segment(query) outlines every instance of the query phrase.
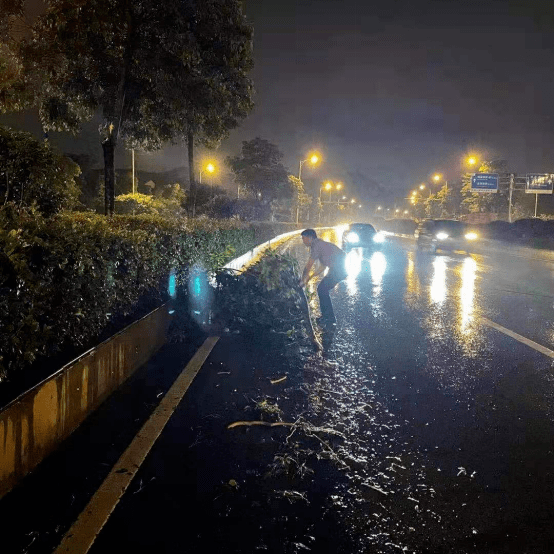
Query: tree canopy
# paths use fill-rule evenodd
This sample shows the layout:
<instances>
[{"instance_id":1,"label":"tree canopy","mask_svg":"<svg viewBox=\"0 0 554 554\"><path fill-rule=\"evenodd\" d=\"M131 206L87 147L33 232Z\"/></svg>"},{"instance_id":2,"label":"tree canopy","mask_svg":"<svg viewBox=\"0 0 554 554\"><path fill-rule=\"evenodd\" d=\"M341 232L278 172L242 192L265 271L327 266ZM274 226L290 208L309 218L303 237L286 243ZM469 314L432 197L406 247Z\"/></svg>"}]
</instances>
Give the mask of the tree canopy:
<instances>
[{"instance_id":1,"label":"tree canopy","mask_svg":"<svg viewBox=\"0 0 554 554\"><path fill-rule=\"evenodd\" d=\"M105 169L106 213L111 214L114 208L114 151L119 139L123 139L129 148L158 149L165 142L184 138L188 140L191 169L193 141L218 141L252 109L252 86L247 74L252 66L252 31L242 14L240 0L165 0L50 0L47 13L35 22L32 38L21 44L22 76L15 86L0 91L0 103L5 110L18 109L32 105L38 106L43 128L52 130L78 132L82 124L100 110L103 119L100 129ZM191 189L195 179L191 173Z\"/></svg>"},{"instance_id":2,"label":"tree canopy","mask_svg":"<svg viewBox=\"0 0 554 554\"><path fill-rule=\"evenodd\" d=\"M226 162L235 175L235 181L240 184L257 197L270 201L276 198L290 197L292 192L291 186L288 177L289 172L281 162L283 155L276 145L259 137L248 141L243 141L240 155L226 158Z\"/></svg>"}]
</instances>

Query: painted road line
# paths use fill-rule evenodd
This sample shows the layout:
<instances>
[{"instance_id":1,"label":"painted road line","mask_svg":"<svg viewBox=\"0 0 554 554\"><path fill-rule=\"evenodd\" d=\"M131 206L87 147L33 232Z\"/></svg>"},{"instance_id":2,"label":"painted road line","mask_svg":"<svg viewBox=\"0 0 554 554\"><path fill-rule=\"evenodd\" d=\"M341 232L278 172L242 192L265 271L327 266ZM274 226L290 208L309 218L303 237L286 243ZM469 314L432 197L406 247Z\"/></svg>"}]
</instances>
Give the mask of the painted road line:
<instances>
[{"instance_id":1,"label":"painted road line","mask_svg":"<svg viewBox=\"0 0 554 554\"><path fill-rule=\"evenodd\" d=\"M72 526L64 536L54 554L68 553L77 554L83 554L87 553L131 482L149 452L177 407L218 340L217 335L207 338L178 377L155 410L114 466L111 471Z\"/></svg>"},{"instance_id":2,"label":"painted road line","mask_svg":"<svg viewBox=\"0 0 554 554\"><path fill-rule=\"evenodd\" d=\"M486 318L480 317L481 321L487 325L526 345L547 356L554 359L554 351L547 348L531 340L508 329Z\"/></svg>"}]
</instances>

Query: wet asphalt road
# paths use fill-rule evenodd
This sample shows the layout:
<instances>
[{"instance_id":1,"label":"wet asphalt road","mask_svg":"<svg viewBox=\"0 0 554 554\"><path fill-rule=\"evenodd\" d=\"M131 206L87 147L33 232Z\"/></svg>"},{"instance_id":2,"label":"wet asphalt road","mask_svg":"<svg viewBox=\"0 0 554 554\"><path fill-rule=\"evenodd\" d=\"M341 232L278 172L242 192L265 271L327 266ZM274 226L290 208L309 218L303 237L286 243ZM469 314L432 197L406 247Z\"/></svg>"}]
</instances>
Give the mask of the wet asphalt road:
<instances>
[{"instance_id":1,"label":"wet asphalt road","mask_svg":"<svg viewBox=\"0 0 554 554\"><path fill-rule=\"evenodd\" d=\"M551 349L554 343L554 264L502 254L420 253L409 240L395 240L381 251L352 251L348 257L349 276L331 294L338 321L336 330L322 332L325 352L322 360L304 359L297 368L287 355L236 336L223 336L92 549L93 553L121 550L152 552L414 552L545 553L554 551L554 397L553 360L484 323L483 317ZM19 488L0 502L0 515L6 528L7 552L51 552L157 400L203 340L199 335L187 346L169 346L133 378L50 460ZM285 422L301 416L320 426L341 433L343 443L325 439L325 450L302 456L313 476L284 482L267 479L267 468L283 450L284 430L225 430L229 422L260 417L252 407L263 397L281 406ZM287 373L287 385L279 388L268 383L268 377ZM298 239L289 251L304 262L307 252ZM285 490L304 495L305 500L284 495ZM326 240L339 240L333 233Z\"/></svg>"}]
</instances>

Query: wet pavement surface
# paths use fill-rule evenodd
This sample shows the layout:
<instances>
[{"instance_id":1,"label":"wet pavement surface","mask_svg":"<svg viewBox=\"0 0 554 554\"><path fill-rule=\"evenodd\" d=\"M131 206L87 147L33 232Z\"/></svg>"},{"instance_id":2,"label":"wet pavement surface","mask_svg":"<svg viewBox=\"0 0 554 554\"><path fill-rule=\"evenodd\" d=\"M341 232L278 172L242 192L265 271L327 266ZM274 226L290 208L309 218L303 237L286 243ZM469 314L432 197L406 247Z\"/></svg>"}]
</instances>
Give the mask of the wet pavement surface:
<instances>
[{"instance_id":1,"label":"wet pavement surface","mask_svg":"<svg viewBox=\"0 0 554 554\"><path fill-rule=\"evenodd\" d=\"M410 241L395 240L381 251L352 251L348 257L349 276L331 294L338 322L336 328L320 331L325 350L321 355L277 336L223 335L90 551L96 553L118 549L139 552L273 552L545 553L554 551L554 397L553 360L485 324L483 317L551 349L554 342L554 264L500 254L418 253ZM3 552L51 552L156 403L204 338L196 335L188 344L168 345L103 406L50 460L0 503L0 514L5 528ZM289 250L303 262L308 254L298 239ZM256 420L280 425L247 425ZM340 240L333 232L325 240Z\"/></svg>"}]
</instances>

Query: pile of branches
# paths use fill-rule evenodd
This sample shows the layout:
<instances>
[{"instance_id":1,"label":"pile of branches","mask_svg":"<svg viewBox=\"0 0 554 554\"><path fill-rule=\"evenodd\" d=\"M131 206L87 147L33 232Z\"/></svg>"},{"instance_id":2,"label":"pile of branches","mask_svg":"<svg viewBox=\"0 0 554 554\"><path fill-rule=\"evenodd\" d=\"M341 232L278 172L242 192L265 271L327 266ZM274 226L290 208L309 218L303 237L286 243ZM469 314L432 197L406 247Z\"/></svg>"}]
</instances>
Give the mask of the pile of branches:
<instances>
[{"instance_id":1,"label":"pile of branches","mask_svg":"<svg viewBox=\"0 0 554 554\"><path fill-rule=\"evenodd\" d=\"M259 334L273 333L284 334L290 338L311 340L311 326L305 294L299 283L300 279L296 260L290 256L274 253L270 253L245 271L223 270L217 274L213 322L224 332Z\"/></svg>"}]
</instances>

